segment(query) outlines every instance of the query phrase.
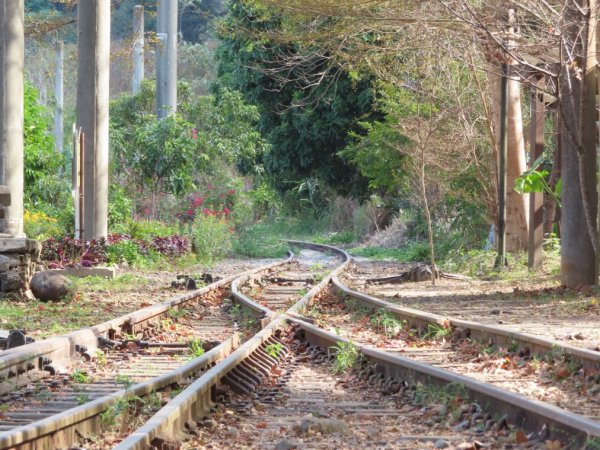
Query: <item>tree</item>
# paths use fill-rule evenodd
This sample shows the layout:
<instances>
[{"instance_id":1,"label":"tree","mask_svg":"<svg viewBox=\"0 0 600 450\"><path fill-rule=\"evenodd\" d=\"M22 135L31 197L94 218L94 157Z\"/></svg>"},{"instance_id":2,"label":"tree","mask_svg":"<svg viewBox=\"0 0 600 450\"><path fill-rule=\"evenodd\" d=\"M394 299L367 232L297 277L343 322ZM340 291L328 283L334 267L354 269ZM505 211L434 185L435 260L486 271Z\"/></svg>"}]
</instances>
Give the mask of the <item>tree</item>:
<instances>
[{"instance_id":1,"label":"tree","mask_svg":"<svg viewBox=\"0 0 600 450\"><path fill-rule=\"evenodd\" d=\"M595 158L596 133L593 126L595 102L595 45L598 8L595 0L566 0L560 3L532 0L515 1L489 0L474 2L467 0L437 0L416 2L383 0L375 2L364 2L357 0L341 3L331 0L262 0L262 3L294 15L296 24L301 21L305 40L336 53L337 57L379 71L385 70L384 62L408 48L418 55L418 47L404 37L427 36L431 46L448 46L450 35L464 47L454 47L453 53L466 63L473 41L487 57L511 64L513 76L523 83L530 83L531 77L545 76L547 93L557 96L562 128L561 133L563 157L562 274L564 284L572 287L581 284L595 284L597 227L596 223ZM376 36L375 42L364 37Z\"/></svg>"},{"instance_id":2,"label":"tree","mask_svg":"<svg viewBox=\"0 0 600 450\"><path fill-rule=\"evenodd\" d=\"M374 90L370 78L355 78L341 65L331 65L328 56L293 42L280 43L276 40L263 39L255 34L265 30L276 30L283 26L286 18L258 5L236 0L231 3L230 13L220 33L221 43L218 53L220 84L243 92L246 101L259 107L261 117L259 129L271 146L271 151L264 155L264 168L273 185L281 191L288 191L311 179L318 179L343 194L348 194L353 187L358 195L364 193L367 182L346 162L336 154L350 142L348 131L362 132L357 125L358 120L368 121L373 115ZM299 67L282 67L283 55L304 60ZM321 78L323 83L314 83Z\"/></svg>"}]
</instances>

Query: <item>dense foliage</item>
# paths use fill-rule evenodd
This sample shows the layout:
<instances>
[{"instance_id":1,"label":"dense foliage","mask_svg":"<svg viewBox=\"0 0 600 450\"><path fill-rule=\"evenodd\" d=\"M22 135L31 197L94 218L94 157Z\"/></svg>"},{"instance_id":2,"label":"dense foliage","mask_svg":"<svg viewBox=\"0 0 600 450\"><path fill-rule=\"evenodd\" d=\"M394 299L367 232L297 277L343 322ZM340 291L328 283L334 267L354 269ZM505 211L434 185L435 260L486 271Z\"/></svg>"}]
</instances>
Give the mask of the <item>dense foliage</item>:
<instances>
[{"instance_id":1,"label":"dense foliage","mask_svg":"<svg viewBox=\"0 0 600 450\"><path fill-rule=\"evenodd\" d=\"M329 62L326 57L314 56L297 67L292 67L283 74L274 72L277 58L282 54L309 54L311 50L292 45L284 45L253 37L251 30L261 31L276 29L284 18L266 10L238 0L231 2L230 10L220 35L221 43L218 53L220 83L242 92L247 101L259 106L260 114L259 128L271 146L271 151L265 154L262 161L271 183L281 191L291 190L308 179L320 180L341 193L364 193L365 181L352 166L336 154L349 143L348 131L359 130L356 123L359 118L365 120L371 115L374 93L369 79L359 80L353 79L340 67ZM312 80L321 73L325 82L311 86Z\"/></svg>"}]
</instances>

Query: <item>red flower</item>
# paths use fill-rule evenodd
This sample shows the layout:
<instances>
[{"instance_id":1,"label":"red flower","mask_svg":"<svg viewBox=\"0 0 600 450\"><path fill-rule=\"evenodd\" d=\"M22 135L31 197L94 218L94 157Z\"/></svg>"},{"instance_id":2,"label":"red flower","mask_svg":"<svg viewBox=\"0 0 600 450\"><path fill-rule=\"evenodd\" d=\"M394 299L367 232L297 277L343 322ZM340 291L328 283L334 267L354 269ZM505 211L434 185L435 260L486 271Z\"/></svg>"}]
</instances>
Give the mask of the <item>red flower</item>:
<instances>
[{"instance_id":1,"label":"red flower","mask_svg":"<svg viewBox=\"0 0 600 450\"><path fill-rule=\"evenodd\" d=\"M191 208L187 210L186 214L190 216L193 215L194 212L193 209L192 210Z\"/></svg>"},{"instance_id":2,"label":"red flower","mask_svg":"<svg viewBox=\"0 0 600 450\"><path fill-rule=\"evenodd\" d=\"M230 210L226 207L223 208L223 213L226 214L226 215L230 213Z\"/></svg>"},{"instance_id":3,"label":"red flower","mask_svg":"<svg viewBox=\"0 0 600 450\"><path fill-rule=\"evenodd\" d=\"M227 191L227 195L233 195L237 192L236 191L235 189L231 189Z\"/></svg>"},{"instance_id":4,"label":"red flower","mask_svg":"<svg viewBox=\"0 0 600 450\"><path fill-rule=\"evenodd\" d=\"M204 198L200 197L198 197L193 200L193 206L196 207L201 206L204 202Z\"/></svg>"}]
</instances>

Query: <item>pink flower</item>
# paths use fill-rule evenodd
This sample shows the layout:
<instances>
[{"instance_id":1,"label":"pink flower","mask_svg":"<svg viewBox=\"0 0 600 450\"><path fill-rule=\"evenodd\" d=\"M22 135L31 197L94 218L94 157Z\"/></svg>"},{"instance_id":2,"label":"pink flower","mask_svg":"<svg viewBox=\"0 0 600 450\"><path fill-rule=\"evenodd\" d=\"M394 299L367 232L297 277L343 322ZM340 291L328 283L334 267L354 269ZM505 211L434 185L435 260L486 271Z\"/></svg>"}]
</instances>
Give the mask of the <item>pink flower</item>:
<instances>
[{"instance_id":1,"label":"pink flower","mask_svg":"<svg viewBox=\"0 0 600 450\"><path fill-rule=\"evenodd\" d=\"M233 195L237 192L236 191L235 189L231 189L227 191L227 195Z\"/></svg>"},{"instance_id":2,"label":"pink flower","mask_svg":"<svg viewBox=\"0 0 600 450\"><path fill-rule=\"evenodd\" d=\"M200 197L193 199L193 204L195 207L200 206L204 203L204 198Z\"/></svg>"},{"instance_id":3,"label":"pink flower","mask_svg":"<svg viewBox=\"0 0 600 450\"><path fill-rule=\"evenodd\" d=\"M223 213L226 214L226 215L230 213L230 210L226 207L223 208Z\"/></svg>"},{"instance_id":4,"label":"pink flower","mask_svg":"<svg viewBox=\"0 0 600 450\"><path fill-rule=\"evenodd\" d=\"M192 138L193 140L197 140L198 138L198 130L194 128L193 130L192 128Z\"/></svg>"},{"instance_id":5,"label":"pink flower","mask_svg":"<svg viewBox=\"0 0 600 450\"><path fill-rule=\"evenodd\" d=\"M186 214L191 216L191 214L192 216L194 212L193 209L191 209L191 208L187 210Z\"/></svg>"},{"instance_id":6,"label":"pink flower","mask_svg":"<svg viewBox=\"0 0 600 450\"><path fill-rule=\"evenodd\" d=\"M207 189L209 190L213 190L214 189L214 185L210 183L207 185Z\"/></svg>"}]
</instances>

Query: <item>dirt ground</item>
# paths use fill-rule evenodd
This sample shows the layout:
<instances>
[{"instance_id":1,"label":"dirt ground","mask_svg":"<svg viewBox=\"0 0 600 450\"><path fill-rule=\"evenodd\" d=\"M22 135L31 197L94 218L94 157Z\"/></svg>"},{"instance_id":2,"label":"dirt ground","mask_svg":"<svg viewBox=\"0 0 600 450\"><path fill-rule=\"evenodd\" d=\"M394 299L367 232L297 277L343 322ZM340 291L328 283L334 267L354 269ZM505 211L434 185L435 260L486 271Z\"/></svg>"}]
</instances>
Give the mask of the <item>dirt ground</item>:
<instances>
[{"instance_id":1,"label":"dirt ground","mask_svg":"<svg viewBox=\"0 0 600 450\"><path fill-rule=\"evenodd\" d=\"M458 280L442 278L433 285L429 282L416 282L373 284L366 282L370 278L398 275L411 266L387 261L371 261L360 259L342 277L342 281L352 288L403 306L451 317L478 322L500 325L508 329L542 336L593 350L600 349L600 301L594 292L563 289L557 276L542 274L512 278Z\"/></svg>"}]
</instances>

